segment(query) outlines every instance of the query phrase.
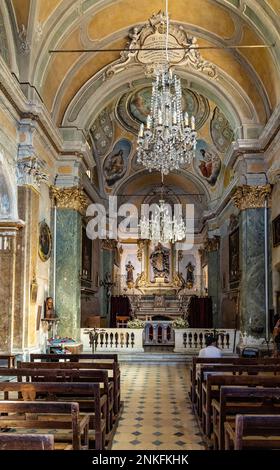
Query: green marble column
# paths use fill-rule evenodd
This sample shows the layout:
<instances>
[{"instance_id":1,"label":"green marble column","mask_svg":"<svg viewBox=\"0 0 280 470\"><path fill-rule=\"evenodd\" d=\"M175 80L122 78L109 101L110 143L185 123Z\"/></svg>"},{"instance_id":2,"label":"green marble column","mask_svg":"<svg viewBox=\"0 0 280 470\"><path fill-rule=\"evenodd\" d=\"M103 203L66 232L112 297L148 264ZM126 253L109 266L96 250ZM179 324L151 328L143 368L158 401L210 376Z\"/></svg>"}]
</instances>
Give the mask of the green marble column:
<instances>
[{"instance_id":1,"label":"green marble column","mask_svg":"<svg viewBox=\"0 0 280 470\"><path fill-rule=\"evenodd\" d=\"M234 197L237 207L241 210L240 215L240 268L241 272L240 291L240 328L243 333L246 333L252 343L259 340L260 346L266 335L266 314L265 269L265 199L269 197L271 189L269 185L265 186L244 186L238 188ZM269 294L271 293L271 262L268 265ZM268 254L270 260L271 258L271 246L269 234L268 235ZM269 296L269 309L271 306L271 294ZM269 221L269 209L267 213Z\"/></svg>"},{"instance_id":2,"label":"green marble column","mask_svg":"<svg viewBox=\"0 0 280 470\"><path fill-rule=\"evenodd\" d=\"M220 292L220 264L219 237L209 238L206 244L206 249L208 253L208 295L212 300L213 328L220 328L219 318L220 314L219 310L220 304L219 300Z\"/></svg>"},{"instance_id":3,"label":"green marble column","mask_svg":"<svg viewBox=\"0 0 280 470\"><path fill-rule=\"evenodd\" d=\"M240 228L241 232L240 236L241 266L241 270L242 276L240 293L241 305L241 331L246 332L249 336L265 338L266 319L265 296L265 255L264 208L251 209L243 210L240 215ZM271 275L269 279L271 283Z\"/></svg>"},{"instance_id":4,"label":"green marble column","mask_svg":"<svg viewBox=\"0 0 280 470\"><path fill-rule=\"evenodd\" d=\"M57 209L56 234L56 295L55 304L56 312L59 318L58 331L58 335L70 337L79 341L80 333L81 309L81 287L80 283L81 263L81 242L82 218L79 212L69 209Z\"/></svg>"},{"instance_id":5,"label":"green marble column","mask_svg":"<svg viewBox=\"0 0 280 470\"><path fill-rule=\"evenodd\" d=\"M114 240L110 241L104 240L102 249L101 253L100 270L100 277L101 281L104 281L107 275L110 275L112 281L113 273L114 253L113 248L114 250ZM102 286L100 290L101 317L106 318L106 323L109 327L110 317L110 309L111 308L107 309L107 294L106 287Z\"/></svg>"},{"instance_id":6,"label":"green marble column","mask_svg":"<svg viewBox=\"0 0 280 470\"><path fill-rule=\"evenodd\" d=\"M82 216L88 204L88 200L81 189L77 187L62 188L58 187L51 187L50 194L55 208L53 226L56 227L56 237L54 242L56 246L55 255L53 259L53 272L55 269L55 276L53 276L52 290L55 298L55 310L59 319L58 330L58 335L70 337L76 340L80 340L81 316L81 275L82 253Z\"/></svg>"}]
</instances>

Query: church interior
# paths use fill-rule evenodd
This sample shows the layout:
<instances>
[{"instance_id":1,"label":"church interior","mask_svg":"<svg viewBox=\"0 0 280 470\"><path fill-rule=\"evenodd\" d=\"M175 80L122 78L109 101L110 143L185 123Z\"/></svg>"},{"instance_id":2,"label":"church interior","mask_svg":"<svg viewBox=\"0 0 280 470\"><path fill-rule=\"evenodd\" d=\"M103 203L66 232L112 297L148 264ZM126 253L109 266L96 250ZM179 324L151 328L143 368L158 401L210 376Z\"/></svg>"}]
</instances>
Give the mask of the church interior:
<instances>
[{"instance_id":1,"label":"church interior","mask_svg":"<svg viewBox=\"0 0 280 470\"><path fill-rule=\"evenodd\" d=\"M0 449L83 450L195 450L280 449L280 37L280 0L0 0ZM200 351L212 347L209 338L217 345L220 357L201 356Z\"/></svg>"}]
</instances>

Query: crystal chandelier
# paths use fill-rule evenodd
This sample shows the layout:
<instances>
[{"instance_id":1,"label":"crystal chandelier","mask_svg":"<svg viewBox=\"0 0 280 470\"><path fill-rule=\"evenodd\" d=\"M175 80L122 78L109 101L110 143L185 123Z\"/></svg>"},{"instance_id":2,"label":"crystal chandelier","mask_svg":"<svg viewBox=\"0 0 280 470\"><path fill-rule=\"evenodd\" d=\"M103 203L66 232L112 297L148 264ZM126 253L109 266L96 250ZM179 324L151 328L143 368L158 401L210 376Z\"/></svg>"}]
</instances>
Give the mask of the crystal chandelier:
<instances>
[{"instance_id":1,"label":"crystal chandelier","mask_svg":"<svg viewBox=\"0 0 280 470\"><path fill-rule=\"evenodd\" d=\"M172 218L172 211L170 205L166 204L163 198L163 182L162 185L162 195L158 205L154 205L155 208L151 215L143 215L140 220L139 226L140 230L140 238L150 240L156 244L159 242L167 243L169 242L174 243L183 240L186 235L186 227L181 213L178 217L176 213Z\"/></svg>"},{"instance_id":2,"label":"crystal chandelier","mask_svg":"<svg viewBox=\"0 0 280 470\"><path fill-rule=\"evenodd\" d=\"M166 63L161 70L157 70L156 75L156 79L152 87L151 112L147 117L146 126L142 123L140 127L137 143L137 162L146 167L149 171L156 170L165 175L174 170L178 170L181 166L191 162L195 154L196 144L195 118L182 110L182 92L180 79L174 75L168 65L169 60L168 55L169 22L168 13L168 0L166 0Z\"/></svg>"}]
</instances>

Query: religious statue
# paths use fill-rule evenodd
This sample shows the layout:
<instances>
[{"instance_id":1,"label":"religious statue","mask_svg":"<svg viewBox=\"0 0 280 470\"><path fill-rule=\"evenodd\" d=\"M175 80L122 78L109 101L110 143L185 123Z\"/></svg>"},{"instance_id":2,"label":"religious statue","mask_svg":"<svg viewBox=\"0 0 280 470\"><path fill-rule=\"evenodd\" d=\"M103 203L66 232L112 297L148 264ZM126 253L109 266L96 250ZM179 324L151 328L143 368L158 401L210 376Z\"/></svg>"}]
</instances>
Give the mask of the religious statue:
<instances>
[{"instance_id":1,"label":"religious statue","mask_svg":"<svg viewBox=\"0 0 280 470\"><path fill-rule=\"evenodd\" d=\"M53 298L51 297L47 297L45 303L45 318L48 319L55 319L56 317L55 311L54 309Z\"/></svg>"},{"instance_id":2,"label":"religious statue","mask_svg":"<svg viewBox=\"0 0 280 470\"><path fill-rule=\"evenodd\" d=\"M170 263L169 258L170 250L166 248L160 243L158 243L158 244L153 252L150 256L151 264L153 269L154 277L156 278L161 277L159 278L164 278L164 280L168 280L168 279L170 272Z\"/></svg>"},{"instance_id":3,"label":"religious statue","mask_svg":"<svg viewBox=\"0 0 280 470\"><path fill-rule=\"evenodd\" d=\"M134 269L135 269L130 260L129 260L127 265L125 266L126 268L127 276L126 283L129 288L133 287L134 283L133 273Z\"/></svg>"},{"instance_id":4,"label":"religious statue","mask_svg":"<svg viewBox=\"0 0 280 470\"><path fill-rule=\"evenodd\" d=\"M194 274L195 266L190 262L189 262L186 267L186 287L189 289L193 288L194 284Z\"/></svg>"}]
</instances>

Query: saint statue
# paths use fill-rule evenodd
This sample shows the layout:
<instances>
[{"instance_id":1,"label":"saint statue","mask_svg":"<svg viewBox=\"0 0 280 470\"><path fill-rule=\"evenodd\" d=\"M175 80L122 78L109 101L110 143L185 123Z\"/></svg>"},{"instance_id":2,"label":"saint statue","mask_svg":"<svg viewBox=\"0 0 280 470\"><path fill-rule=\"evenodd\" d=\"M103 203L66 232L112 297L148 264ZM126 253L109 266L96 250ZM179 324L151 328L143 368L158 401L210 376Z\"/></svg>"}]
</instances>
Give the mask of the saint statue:
<instances>
[{"instance_id":1,"label":"saint statue","mask_svg":"<svg viewBox=\"0 0 280 470\"><path fill-rule=\"evenodd\" d=\"M187 288L191 289L194 285L194 274L195 266L190 262L189 262L186 267L186 284Z\"/></svg>"},{"instance_id":2,"label":"saint statue","mask_svg":"<svg viewBox=\"0 0 280 470\"><path fill-rule=\"evenodd\" d=\"M169 276L170 271L169 262L169 256L170 250L166 248L160 243L158 243L158 244L153 252L150 256L152 268L154 273L154 277L161 277L167 280Z\"/></svg>"},{"instance_id":3,"label":"saint statue","mask_svg":"<svg viewBox=\"0 0 280 470\"><path fill-rule=\"evenodd\" d=\"M45 318L48 319L52 319L56 318L55 310L54 309L53 298L51 297L47 297L45 303Z\"/></svg>"},{"instance_id":4,"label":"saint statue","mask_svg":"<svg viewBox=\"0 0 280 470\"><path fill-rule=\"evenodd\" d=\"M128 261L128 264L124 267L126 267L127 277L127 278L126 282L128 287L132 286L134 284L133 273L134 269L135 269L131 262L132 261Z\"/></svg>"}]
</instances>

